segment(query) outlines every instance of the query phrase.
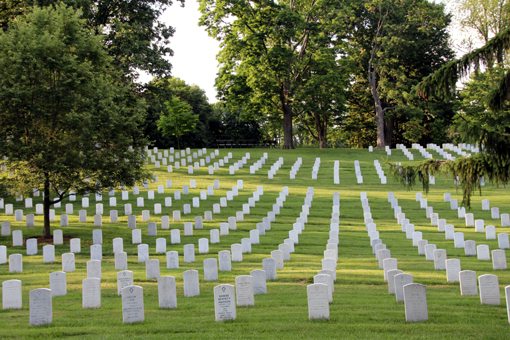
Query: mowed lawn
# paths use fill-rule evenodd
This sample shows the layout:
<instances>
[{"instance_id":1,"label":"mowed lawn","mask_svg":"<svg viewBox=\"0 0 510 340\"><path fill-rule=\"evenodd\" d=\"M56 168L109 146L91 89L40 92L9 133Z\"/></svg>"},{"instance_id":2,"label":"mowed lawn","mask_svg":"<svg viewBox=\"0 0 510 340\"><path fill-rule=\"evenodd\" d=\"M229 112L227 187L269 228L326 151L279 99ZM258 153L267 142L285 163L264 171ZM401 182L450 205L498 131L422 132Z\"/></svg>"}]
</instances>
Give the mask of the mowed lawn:
<instances>
[{"instance_id":1,"label":"mowed lawn","mask_svg":"<svg viewBox=\"0 0 510 340\"><path fill-rule=\"evenodd\" d=\"M64 245L56 246L56 263L43 264L41 241L38 256L26 256L25 247L12 247L11 237L0 237L0 244L8 247L8 254L23 253L23 273L9 273L7 264L0 265L0 280L21 279L23 286L23 310L0 310L0 338L74 337L85 338L221 338L225 339L276 338L345 339L418 338L509 339L510 333L503 287L510 284L510 270L492 270L492 261L480 261L473 257L468 257L430 223L414 196L421 186L407 192L389 173L387 162L406 161L403 153L396 149L389 158L383 151L340 149L323 150L303 149L287 151L271 149L221 149L216 161L231 152L233 156L229 163L210 176L204 166L189 176L185 166L168 173L165 165L157 169L149 165L158 179L148 185L151 191L171 179L173 185L162 194L156 192L154 201L147 199L147 190L140 186L140 196L145 198L145 208L136 207L136 196L130 191L129 201L123 201L117 189L117 207L109 207L107 192L103 193L104 214L103 219L102 304L100 309L82 309L81 281L86 277L86 263L89 259L96 200L91 194L87 223L78 223L78 211L81 207L81 197L74 202L74 215L70 216L70 226L62 227L65 239ZM262 261L286 239L301 210L308 187L313 187L315 194L307 223L293 254L283 270L278 270L278 280L267 283L268 294L255 296L255 307L238 307L236 321L220 323L214 321L213 287L220 283L234 284L236 275L246 275L255 269L262 269ZM458 283L447 283L445 271L436 271L432 262L425 259L405 236L395 218L387 197L389 191L394 193L407 217L429 242L447 250L448 258L460 258L462 269L476 270L477 275L496 274L499 278L501 306L481 305L478 297L461 297ZM422 323L405 323L404 304L396 304L394 295L390 295L372 251L364 223L360 192L366 192L380 237L397 260L399 269L414 276L414 282L426 284L429 320ZM340 245L334 296L329 321L308 321L306 287L321 268L321 260L327 243L334 191L340 193ZM49 273L61 270L60 254L69 252L69 238L80 237L82 252L76 255L76 272L67 273L67 296L53 297L53 322L50 326L36 327L29 326L29 290L49 286ZM232 272L219 272L219 282L204 282L203 277L203 261L247 237L272 207L284 185L289 187L289 196L271 228L240 262L232 262ZM134 282L144 288L145 323L126 325L122 323L121 299L117 293L112 244L114 237L124 238L124 249L128 254L128 269L134 271ZM170 310L158 309L157 282L145 279L145 265L137 262L137 246L131 244L131 234L123 208L123 203L132 203L134 212L138 216L137 227L142 229L142 242L149 245L151 258L160 259L161 275L175 276L177 283L177 308ZM170 228L183 228L183 221L189 221L209 210L239 179L244 179L244 187L235 199L200 230L194 230L194 236L181 236L181 244L170 245L170 231L160 229L161 215L153 215L153 203L163 204L163 214L170 215ZM464 223L443 199L443 193L449 192L460 201L463 193L455 188L452 177L438 177L427 197L429 205L459 231L463 231L466 239L489 245L491 250L499 248L497 240L485 240L485 233L475 233L474 227L466 228ZM209 231L240 211L254 191L262 185L265 193L247 217L227 236L222 236L220 244L209 244L209 254L198 254L198 238L209 237ZM473 197L471 210L477 218L496 226L497 232L507 232L510 228L502 228L500 220L491 220L490 211L481 211L481 199L487 199L503 213L510 213L510 196L508 188L486 184L481 195ZM179 222L172 222L172 210L181 209L216 180L220 180L221 188ZM182 273L188 269L197 269L200 276L200 296L189 298L183 296ZM166 269L165 254L154 254L157 237L167 237L167 250L178 250L180 257L180 269ZM25 239L42 235L42 216L36 216L36 227L28 229L23 222L14 222L14 216L7 216L0 210L0 221L11 221L13 231L21 228ZM164 207L164 197L173 197L173 191L189 184L190 179L195 179L198 185L169 208ZM147 222L141 222L141 211L145 209L151 210L151 221L158 223L158 235L148 237ZM182 257L184 244L195 243L196 258L194 263L184 263ZM245 166L233 175L229 175L228 166L241 159L248 152L252 155ZM388 178L388 185L381 185L373 164L374 159L379 159ZM265 151L269 154L266 164L254 174L249 174L249 166L259 159ZM279 157L284 157L284 164L271 181L267 176L268 170ZM360 162L365 183L357 185L353 166L356 159ZM304 159L295 180L289 180L290 169L299 156ZM340 185L333 185L333 166L335 159L340 161ZM317 180L312 180L312 167L317 156L321 161ZM109 209L119 209L119 223L109 223ZM51 227L59 228L59 215L65 211L64 204L56 210L57 220ZM5 197L5 203L14 203L14 209L23 209L23 203ZM423 159L416 150L410 150L418 161ZM36 209L24 209L25 214L33 213ZM34 204L40 202L40 198L34 198Z\"/></svg>"}]
</instances>

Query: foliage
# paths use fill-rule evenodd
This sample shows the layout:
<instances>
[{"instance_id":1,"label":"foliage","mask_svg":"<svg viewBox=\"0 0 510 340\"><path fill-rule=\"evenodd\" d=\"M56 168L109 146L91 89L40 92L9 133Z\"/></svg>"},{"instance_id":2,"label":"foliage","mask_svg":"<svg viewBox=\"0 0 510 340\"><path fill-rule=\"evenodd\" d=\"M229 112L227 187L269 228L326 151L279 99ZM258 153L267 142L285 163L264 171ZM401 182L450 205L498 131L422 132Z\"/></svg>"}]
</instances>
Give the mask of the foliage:
<instances>
[{"instance_id":1,"label":"foliage","mask_svg":"<svg viewBox=\"0 0 510 340\"><path fill-rule=\"evenodd\" d=\"M422 126L432 116L450 115L451 109L444 108L444 105L430 105L420 100L415 94L413 88L423 77L429 74L452 57L453 53L449 47L447 29L450 19L444 12L443 6L423 0L418 1L400 0L352 1L354 14L351 18L352 33L349 37L349 58L354 65L353 82L348 98L349 118L345 125L356 134L356 125L361 121L367 121L366 115L370 112L375 113L372 125L378 128L378 143L393 144L418 139L422 140L428 138L429 129L424 129L421 134L416 134L416 128L412 135L403 136L403 129L398 127L404 124L415 127L421 122ZM357 141L373 138L369 135L361 138L357 137ZM360 114L364 118L356 118ZM369 143L374 144L375 138ZM348 124L354 124L351 128Z\"/></svg>"},{"instance_id":2,"label":"foliage","mask_svg":"<svg viewBox=\"0 0 510 340\"><path fill-rule=\"evenodd\" d=\"M190 105L193 113L199 117L198 121L195 128L180 137L180 141L187 145L192 145L198 147L212 144L216 121L212 111L212 107L209 103L204 91L195 85L189 85L179 78L171 77L156 78L147 85L144 95L148 104L148 114L145 123L145 134L155 146L164 147L177 143L177 140L169 136L172 135L163 136L157 126L157 122L161 116L161 112L166 111L165 103L171 98L175 97Z\"/></svg>"},{"instance_id":3,"label":"foliage","mask_svg":"<svg viewBox=\"0 0 510 340\"><path fill-rule=\"evenodd\" d=\"M61 2L81 10L87 26L99 34L105 34L104 45L118 66L127 74L135 75L140 70L161 76L169 74L171 66L166 57L171 56L173 51L168 47L169 39L175 30L158 19L166 8L172 4L172 0L139 0L135 1L115 0L17 0L2 0L0 15L0 22L6 30L8 26L8 21L16 16L30 11L33 6L53 6Z\"/></svg>"},{"instance_id":4,"label":"foliage","mask_svg":"<svg viewBox=\"0 0 510 340\"><path fill-rule=\"evenodd\" d=\"M223 100L237 104L234 110L247 112L267 118L277 116L281 121L284 140L283 148L294 148L293 131L293 120L299 110L298 104L310 98L302 98L300 92L307 83L316 77L311 77L315 63L325 56L336 56L340 54L339 46L343 41L338 19L344 3L339 1L281 1L265 0L258 2L225 0L221 1L203 0L199 3L202 14L201 22L212 36L219 40L222 48L219 54L220 69L217 81L220 96ZM318 112L315 108L316 113L322 115L325 111Z\"/></svg>"},{"instance_id":5,"label":"foliage","mask_svg":"<svg viewBox=\"0 0 510 340\"><path fill-rule=\"evenodd\" d=\"M143 119L143 104L135 95L133 87L126 83L112 66L112 61L104 49L100 38L86 28L79 12L60 4L54 7L35 8L33 12L15 19L8 30L0 33L0 123L0 154L6 158L8 170L5 174L8 183L17 191L26 191L44 186L45 198L45 209L49 209L49 205L60 201L72 191L82 193L120 185L132 185L146 176L142 168L144 159L142 147L145 143L138 128ZM45 233L49 236L49 222L45 211ZM50 200L50 192L56 199Z\"/></svg>"},{"instance_id":6,"label":"foliage","mask_svg":"<svg viewBox=\"0 0 510 340\"><path fill-rule=\"evenodd\" d=\"M232 141L248 140L257 143L261 141L262 133L258 122L249 116L241 112L231 111L228 106L221 102L219 102L213 105L214 116L218 123L217 128L211 132L214 134L215 139L234 140Z\"/></svg>"},{"instance_id":7,"label":"foliage","mask_svg":"<svg viewBox=\"0 0 510 340\"><path fill-rule=\"evenodd\" d=\"M196 128L199 118L196 114L194 114L191 105L177 97L173 97L164 103L166 110L162 113L157 123L158 128L165 137L173 136L177 138L179 150L180 148L180 138L184 135L193 132Z\"/></svg>"}]
</instances>

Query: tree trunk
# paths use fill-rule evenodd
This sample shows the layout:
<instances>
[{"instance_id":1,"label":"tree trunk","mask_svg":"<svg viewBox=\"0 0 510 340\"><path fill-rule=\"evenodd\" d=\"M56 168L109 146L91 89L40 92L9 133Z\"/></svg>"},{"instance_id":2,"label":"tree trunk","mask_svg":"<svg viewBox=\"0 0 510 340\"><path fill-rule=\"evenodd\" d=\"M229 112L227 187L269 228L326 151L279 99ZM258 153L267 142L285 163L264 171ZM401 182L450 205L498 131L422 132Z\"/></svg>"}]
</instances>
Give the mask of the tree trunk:
<instances>
[{"instance_id":1,"label":"tree trunk","mask_svg":"<svg viewBox=\"0 0 510 340\"><path fill-rule=\"evenodd\" d=\"M50 208L51 204L50 193L50 183L48 178L46 174L44 185L43 211L44 219L44 225L43 234L45 238L49 238L51 237L50 216Z\"/></svg>"},{"instance_id":2,"label":"tree trunk","mask_svg":"<svg viewBox=\"0 0 510 340\"><path fill-rule=\"evenodd\" d=\"M385 141L385 134L384 127L385 129L384 118L384 113L378 91L377 86L377 75L375 70L372 64L372 60L369 63L369 80L371 92L374 101L374 105L376 117L377 135L377 148L384 148L386 144Z\"/></svg>"},{"instance_id":3,"label":"tree trunk","mask_svg":"<svg viewBox=\"0 0 510 340\"><path fill-rule=\"evenodd\" d=\"M293 124L292 120L293 116L293 112L288 100L288 91L282 84L280 91L280 100L281 106L283 113L283 126L284 140L283 149L294 149L293 136Z\"/></svg>"},{"instance_id":4,"label":"tree trunk","mask_svg":"<svg viewBox=\"0 0 510 340\"><path fill-rule=\"evenodd\" d=\"M317 138L319 145L320 149L327 148L327 121L326 119L322 120L320 114L316 113L314 113L315 126L317 133Z\"/></svg>"}]
</instances>

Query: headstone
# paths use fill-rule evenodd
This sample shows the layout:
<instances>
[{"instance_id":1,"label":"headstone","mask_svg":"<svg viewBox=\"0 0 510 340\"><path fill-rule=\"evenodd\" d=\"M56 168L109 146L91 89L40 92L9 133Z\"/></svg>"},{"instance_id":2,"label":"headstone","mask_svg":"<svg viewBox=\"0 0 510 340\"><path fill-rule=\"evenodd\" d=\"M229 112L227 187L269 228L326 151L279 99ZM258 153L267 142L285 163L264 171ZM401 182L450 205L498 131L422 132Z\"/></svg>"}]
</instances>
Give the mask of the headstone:
<instances>
[{"instance_id":1,"label":"headstone","mask_svg":"<svg viewBox=\"0 0 510 340\"><path fill-rule=\"evenodd\" d=\"M62 257L62 271L67 273L68 272L74 272L75 270L75 254L71 252L72 253L63 253L61 257Z\"/></svg>"},{"instance_id":2,"label":"headstone","mask_svg":"<svg viewBox=\"0 0 510 340\"><path fill-rule=\"evenodd\" d=\"M121 251L114 253L115 270L127 270L128 266L127 261L127 253L123 251Z\"/></svg>"},{"instance_id":3,"label":"headstone","mask_svg":"<svg viewBox=\"0 0 510 340\"><path fill-rule=\"evenodd\" d=\"M62 245L63 243L63 231L59 229L55 229L53 232L53 244L56 245Z\"/></svg>"},{"instance_id":4,"label":"headstone","mask_svg":"<svg viewBox=\"0 0 510 340\"><path fill-rule=\"evenodd\" d=\"M23 271L23 262L22 258L23 258L21 254L13 254L9 255L9 272L12 273L22 273Z\"/></svg>"},{"instance_id":5,"label":"headstone","mask_svg":"<svg viewBox=\"0 0 510 340\"><path fill-rule=\"evenodd\" d=\"M208 259L204 259L203 263L204 277L204 281L217 281L218 279L218 262L216 258L206 258Z\"/></svg>"},{"instance_id":6,"label":"headstone","mask_svg":"<svg viewBox=\"0 0 510 340\"><path fill-rule=\"evenodd\" d=\"M498 241L498 247L501 249L506 249L510 248L510 246L509 237L507 233L500 233L497 235Z\"/></svg>"},{"instance_id":7,"label":"headstone","mask_svg":"<svg viewBox=\"0 0 510 340\"><path fill-rule=\"evenodd\" d=\"M50 289L46 288L38 288L30 291L29 302L30 318L30 325L35 326L50 324L52 323L52 294Z\"/></svg>"},{"instance_id":8,"label":"headstone","mask_svg":"<svg viewBox=\"0 0 510 340\"><path fill-rule=\"evenodd\" d=\"M175 277L171 276L162 276L158 278L158 294L159 308L170 309L177 308L176 285Z\"/></svg>"},{"instance_id":9,"label":"headstone","mask_svg":"<svg viewBox=\"0 0 510 340\"><path fill-rule=\"evenodd\" d=\"M184 289L184 296L187 297L191 297L200 295L199 279L199 275L197 270L186 270L188 271L184 271L183 275Z\"/></svg>"},{"instance_id":10,"label":"headstone","mask_svg":"<svg viewBox=\"0 0 510 340\"><path fill-rule=\"evenodd\" d=\"M231 271L232 269L231 258L231 254L229 250L223 250L218 253L219 263L219 270L222 271Z\"/></svg>"},{"instance_id":11,"label":"headstone","mask_svg":"<svg viewBox=\"0 0 510 340\"><path fill-rule=\"evenodd\" d=\"M489 246L487 245L481 244L483 245L477 245L476 249L477 255L477 259L479 260L486 261L490 261L490 255Z\"/></svg>"},{"instance_id":12,"label":"headstone","mask_svg":"<svg viewBox=\"0 0 510 340\"><path fill-rule=\"evenodd\" d=\"M466 257L467 256L477 256L477 252L476 243L474 240L465 240L464 245L464 249Z\"/></svg>"},{"instance_id":13,"label":"headstone","mask_svg":"<svg viewBox=\"0 0 510 340\"><path fill-rule=\"evenodd\" d=\"M397 302L403 302L404 300L404 292L403 287L408 284L413 283L413 276L409 274L403 273L402 274L398 274L394 276L395 297Z\"/></svg>"},{"instance_id":14,"label":"headstone","mask_svg":"<svg viewBox=\"0 0 510 340\"><path fill-rule=\"evenodd\" d=\"M251 275L239 275L241 276L236 276L235 280L236 286L236 300L237 306L253 306L254 304L253 278Z\"/></svg>"},{"instance_id":15,"label":"headstone","mask_svg":"<svg viewBox=\"0 0 510 340\"><path fill-rule=\"evenodd\" d=\"M133 272L128 270L124 270L117 272L117 294L121 296L122 289L128 286L134 285L133 284Z\"/></svg>"},{"instance_id":16,"label":"headstone","mask_svg":"<svg viewBox=\"0 0 510 340\"><path fill-rule=\"evenodd\" d=\"M158 254L162 254L166 253L166 239L164 238L157 238L156 241L156 253Z\"/></svg>"},{"instance_id":17,"label":"headstone","mask_svg":"<svg viewBox=\"0 0 510 340\"><path fill-rule=\"evenodd\" d=\"M82 308L101 308L101 293L100 278L87 278L82 281Z\"/></svg>"},{"instance_id":18,"label":"headstone","mask_svg":"<svg viewBox=\"0 0 510 340\"><path fill-rule=\"evenodd\" d=\"M506 257L505 250L501 249L495 249L497 250L492 250L492 259L493 269L496 270L503 270L507 269L507 262Z\"/></svg>"},{"instance_id":19,"label":"headstone","mask_svg":"<svg viewBox=\"0 0 510 340\"><path fill-rule=\"evenodd\" d=\"M411 283L403 286L404 296L405 312L406 322L417 322L424 321L428 320L428 312L426 296L426 286L421 284L415 283Z\"/></svg>"},{"instance_id":20,"label":"headstone","mask_svg":"<svg viewBox=\"0 0 510 340\"><path fill-rule=\"evenodd\" d=\"M103 237L102 230L100 229L94 229L92 235L93 244L102 244L103 242Z\"/></svg>"},{"instance_id":21,"label":"headstone","mask_svg":"<svg viewBox=\"0 0 510 340\"><path fill-rule=\"evenodd\" d=\"M4 264L7 263L7 247L2 245L0 245L0 264Z\"/></svg>"},{"instance_id":22,"label":"headstone","mask_svg":"<svg viewBox=\"0 0 510 340\"><path fill-rule=\"evenodd\" d=\"M242 247L242 245L238 243L235 243L231 245L231 253L232 259L231 257L232 262L242 262L243 258ZM282 269L283 267L283 256L281 261L282 265Z\"/></svg>"},{"instance_id":23,"label":"headstone","mask_svg":"<svg viewBox=\"0 0 510 340\"><path fill-rule=\"evenodd\" d=\"M50 287L52 294L52 296L65 296L67 293L67 286L66 273L62 271L56 271L58 272L54 272L50 273Z\"/></svg>"},{"instance_id":24,"label":"headstone","mask_svg":"<svg viewBox=\"0 0 510 340\"><path fill-rule=\"evenodd\" d=\"M399 274L402 274L403 272L403 271L396 269L394 269L387 272L388 291L389 294L395 294L395 284L394 277Z\"/></svg>"},{"instance_id":25,"label":"headstone","mask_svg":"<svg viewBox=\"0 0 510 340\"><path fill-rule=\"evenodd\" d=\"M446 265L445 262L447 258L446 250L444 249L437 249L433 251L434 259L434 269L437 270L444 270L446 269Z\"/></svg>"},{"instance_id":26,"label":"headstone","mask_svg":"<svg viewBox=\"0 0 510 340\"><path fill-rule=\"evenodd\" d=\"M30 256L35 255L37 255L38 251L37 240L36 238L31 238L26 240L26 254Z\"/></svg>"},{"instance_id":27,"label":"headstone","mask_svg":"<svg viewBox=\"0 0 510 340\"><path fill-rule=\"evenodd\" d=\"M21 230L13 230L12 233L12 243L13 247L19 246L23 246L23 235Z\"/></svg>"},{"instance_id":28,"label":"headstone","mask_svg":"<svg viewBox=\"0 0 510 340\"><path fill-rule=\"evenodd\" d=\"M266 278L266 274L264 270L253 270L249 273L253 278L253 290L255 295L262 294L266 294L267 292Z\"/></svg>"},{"instance_id":29,"label":"headstone","mask_svg":"<svg viewBox=\"0 0 510 340\"><path fill-rule=\"evenodd\" d=\"M222 284L214 287L214 295L215 317L215 321L221 321L236 320L236 306L235 289L233 285L226 284Z\"/></svg>"},{"instance_id":30,"label":"headstone","mask_svg":"<svg viewBox=\"0 0 510 340\"><path fill-rule=\"evenodd\" d=\"M498 277L492 274L479 275L478 279L479 291L481 304L498 305L500 304L500 295Z\"/></svg>"},{"instance_id":31,"label":"headstone","mask_svg":"<svg viewBox=\"0 0 510 340\"><path fill-rule=\"evenodd\" d=\"M308 313L309 319L311 320L320 319L324 319L329 320L329 310L328 285L320 283L312 284L307 286Z\"/></svg>"},{"instance_id":32,"label":"headstone","mask_svg":"<svg viewBox=\"0 0 510 340\"><path fill-rule=\"evenodd\" d=\"M272 258L264 258L262 261L263 270L265 271L266 275L266 280L275 280L277 279L276 264L275 260Z\"/></svg>"},{"instance_id":33,"label":"headstone","mask_svg":"<svg viewBox=\"0 0 510 340\"><path fill-rule=\"evenodd\" d=\"M123 288L121 292L122 298L122 309L123 323L129 323L144 322L144 309L143 292L143 288L135 285L131 285Z\"/></svg>"},{"instance_id":34,"label":"headstone","mask_svg":"<svg viewBox=\"0 0 510 340\"><path fill-rule=\"evenodd\" d=\"M149 258L149 248L148 244L140 244L137 246L138 262L139 263L145 263Z\"/></svg>"},{"instance_id":35,"label":"headstone","mask_svg":"<svg viewBox=\"0 0 510 340\"><path fill-rule=\"evenodd\" d=\"M159 259L148 259L145 264L146 266L146 279L148 280L152 280L156 279L157 280L160 276L160 266Z\"/></svg>"},{"instance_id":36,"label":"headstone","mask_svg":"<svg viewBox=\"0 0 510 340\"><path fill-rule=\"evenodd\" d=\"M9 309L22 309L22 280L12 279L10 280L6 280L2 282L2 307L4 310Z\"/></svg>"},{"instance_id":37,"label":"headstone","mask_svg":"<svg viewBox=\"0 0 510 340\"><path fill-rule=\"evenodd\" d=\"M142 238L141 229L134 229L131 231L132 235L132 244L140 244L142 242Z\"/></svg>"},{"instance_id":38,"label":"headstone","mask_svg":"<svg viewBox=\"0 0 510 340\"><path fill-rule=\"evenodd\" d=\"M87 278L96 278L101 279L102 275L101 265L101 261L97 260L89 260L91 261L87 261L86 268L87 266Z\"/></svg>"},{"instance_id":39,"label":"headstone","mask_svg":"<svg viewBox=\"0 0 510 340\"><path fill-rule=\"evenodd\" d=\"M477 281L476 272L471 270L464 270L459 272L460 291L462 296L477 296L478 294Z\"/></svg>"},{"instance_id":40,"label":"headstone","mask_svg":"<svg viewBox=\"0 0 510 340\"><path fill-rule=\"evenodd\" d=\"M447 282L458 282L459 280L459 272L461 271L461 267L460 260L458 259L448 259L445 261L447 280Z\"/></svg>"},{"instance_id":41,"label":"headstone","mask_svg":"<svg viewBox=\"0 0 510 340\"><path fill-rule=\"evenodd\" d=\"M186 263L190 263L195 261L195 248L194 244L185 244L184 247L183 251L184 253L184 262Z\"/></svg>"},{"instance_id":42,"label":"headstone","mask_svg":"<svg viewBox=\"0 0 510 340\"><path fill-rule=\"evenodd\" d=\"M46 263L53 263L55 260L55 246L53 245L47 245L43 246L43 262Z\"/></svg>"},{"instance_id":43,"label":"headstone","mask_svg":"<svg viewBox=\"0 0 510 340\"><path fill-rule=\"evenodd\" d=\"M102 245L95 244L90 246L90 259L93 260L97 260L101 261L102 259Z\"/></svg>"},{"instance_id":44,"label":"headstone","mask_svg":"<svg viewBox=\"0 0 510 340\"><path fill-rule=\"evenodd\" d=\"M166 254L167 269L175 269L179 268L179 259L178 252L176 251L168 251Z\"/></svg>"}]
</instances>

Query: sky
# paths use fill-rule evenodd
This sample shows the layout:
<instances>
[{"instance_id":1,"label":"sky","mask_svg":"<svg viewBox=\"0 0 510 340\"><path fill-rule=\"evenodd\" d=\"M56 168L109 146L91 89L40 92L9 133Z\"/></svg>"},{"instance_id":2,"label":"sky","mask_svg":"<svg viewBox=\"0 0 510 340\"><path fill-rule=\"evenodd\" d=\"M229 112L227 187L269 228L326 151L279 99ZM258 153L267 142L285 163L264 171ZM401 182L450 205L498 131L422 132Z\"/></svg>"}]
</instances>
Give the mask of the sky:
<instances>
[{"instance_id":1,"label":"sky","mask_svg":"<svg viewBox=\"0 0 510 340\"><path fill-rule=\"evenodd\" d=\"M164 22L175 28L174 36L170 40L170 46L174 52L174 56L169 59L172 65L172 75L182 79L190 85L197 85L205 91L208 98L211 103L216 101L216 91L214 86L218 65L216 59L216 55L219 51L219 42L207 35L204 28L198 25L199 16L198 3L196 0L185 0L185 7L181 7L180 3L176 2L166 10L161 19Z\"/></svg>"},{"instance_id":2,"label":"sky","mask_svg":"<svg viewBox=\"0 0 510 340\"><path fill-rule=\"evenodd\" d=\"M175 3L165 11L161 19L164 22L175 28L174 36L170 40L170 46L175 54L169 59L173 67L171 75L182 79L190 85L196 85L203 89L211 103L215 102L217 93L214 86L218 65L216 60L216 56L219 50L219 42L207 35L204 28L198 25L199 16L198 3L196 0L185 0L185 7L181 7L179 1ZM454 49L459 55L467 52L459 46L467 34L460 31L458 26L452 25L450 31L452 38L452 42ZM452 1L440 0L432 0L430 1L446 3L447 10L453 10Z\"/></svg>"}]
</instances>

